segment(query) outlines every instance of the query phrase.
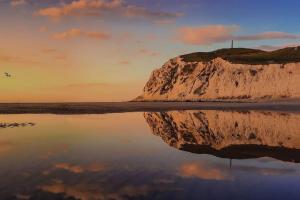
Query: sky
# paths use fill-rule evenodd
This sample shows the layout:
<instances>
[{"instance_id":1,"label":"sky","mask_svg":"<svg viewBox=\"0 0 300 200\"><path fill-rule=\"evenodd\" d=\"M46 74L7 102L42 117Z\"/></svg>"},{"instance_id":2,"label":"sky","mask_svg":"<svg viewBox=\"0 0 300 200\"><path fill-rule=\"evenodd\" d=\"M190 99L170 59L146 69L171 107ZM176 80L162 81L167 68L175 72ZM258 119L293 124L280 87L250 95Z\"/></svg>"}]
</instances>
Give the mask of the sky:
<instances>
[{"instance_id":1,"label":"sky","mask_svg":"<svg viewBox=\"0 0 300 200\"><path fill-rule=\"evenodd\" d=\"M235 40L235 47L257 48L269 51L288 46L297 46L300 42L300 27L298 26L300 17L300 0L280 0L276 1L264 0L0 0L0 23L1 27L0 36L0 102L79 102L124 101L130 100L141 94L144 86L153 70L158 68L171 58L184 54L199 51L208 51L230 47L231 40ZM12 77L4 76L7 71Z\"/></svg>"}]
</instances>

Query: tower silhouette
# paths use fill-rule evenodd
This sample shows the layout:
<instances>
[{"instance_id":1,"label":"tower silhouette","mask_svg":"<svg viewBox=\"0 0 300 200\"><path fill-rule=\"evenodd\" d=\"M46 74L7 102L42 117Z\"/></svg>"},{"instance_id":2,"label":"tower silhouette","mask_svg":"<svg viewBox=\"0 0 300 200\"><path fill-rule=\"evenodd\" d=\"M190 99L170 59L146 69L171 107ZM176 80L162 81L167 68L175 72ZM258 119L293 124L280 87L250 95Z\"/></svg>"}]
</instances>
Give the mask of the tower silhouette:
<instances>
[{"instance_id":1,"label":"tower silhouette","mask_svg":"<svg viewBox=\"0 0 300 200\"><path fill-rule=\"evenodd\" d=\"M232 39L231 44L231 48L233 48L233 45L234 41Z\"/></svg>"}]
</instances>

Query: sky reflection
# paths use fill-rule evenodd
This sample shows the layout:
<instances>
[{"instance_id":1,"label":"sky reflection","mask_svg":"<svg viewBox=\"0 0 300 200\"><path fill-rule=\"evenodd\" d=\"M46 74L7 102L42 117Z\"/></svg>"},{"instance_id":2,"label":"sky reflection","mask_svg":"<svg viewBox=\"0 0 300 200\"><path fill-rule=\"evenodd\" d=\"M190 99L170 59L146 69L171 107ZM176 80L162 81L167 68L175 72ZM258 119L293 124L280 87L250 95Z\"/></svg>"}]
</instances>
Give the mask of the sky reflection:
<instances>
[{"instance_id":1,"label":"sky reflection","mask_svg":"<svg viewBox=\"0 0 300 200\"><path fill-rule=\"evenodd\" d=\"M285 162L270 158L237 159L221 158L206 154L200 154L192 153L173 148L163 142L160 137L153 135L146 122L142 113L126 113L122 114L82 115L0 115L1 122L6 123L26 121L32 121L37 125L17 128L0 129L0 195L2 199L81 199L85 200L96 199L199 199L199 197L206 199L261 199L265 198L280 199L297 199L300 187L297 183L300 179L300 165L292 162ZM299 116L289 116L290 120ZM293 144L299 144L295 140Z\"/></svg>"}]
</instances>

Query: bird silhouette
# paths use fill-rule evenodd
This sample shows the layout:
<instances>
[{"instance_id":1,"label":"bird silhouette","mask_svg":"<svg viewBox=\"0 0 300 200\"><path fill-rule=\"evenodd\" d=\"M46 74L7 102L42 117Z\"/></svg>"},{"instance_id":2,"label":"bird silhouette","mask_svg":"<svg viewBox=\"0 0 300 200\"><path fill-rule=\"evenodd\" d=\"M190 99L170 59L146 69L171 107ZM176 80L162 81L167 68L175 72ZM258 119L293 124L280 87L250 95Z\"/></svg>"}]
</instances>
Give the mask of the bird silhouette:
<instances>
[{"instance_id":1,"label":"bird silhouette","mask_svg":"<svg viewBox=\"0 0 300 200\"><path fill-rule=\"evenodd\" d=\"M9 78L11 78L11 74L10 74L7 72L5 72L4 75Z\"/></svg>"}]
</instances>

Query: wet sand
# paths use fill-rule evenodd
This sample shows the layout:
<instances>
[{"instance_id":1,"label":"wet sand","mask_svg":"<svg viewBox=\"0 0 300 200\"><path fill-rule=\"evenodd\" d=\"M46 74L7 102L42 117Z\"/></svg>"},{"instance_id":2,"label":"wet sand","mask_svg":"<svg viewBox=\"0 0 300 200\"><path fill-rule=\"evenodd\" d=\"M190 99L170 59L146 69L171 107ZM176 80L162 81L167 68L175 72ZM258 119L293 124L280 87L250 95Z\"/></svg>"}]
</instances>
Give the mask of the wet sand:
<instances>
[{"instance_id":1,"label":"wet sand","mask_svg":"<svg viewBox=\"0 0 300 200\"><path fill-rule=\"evenodd\" d=\"M281 101L279 102L271 102L249 103L218 102L112 102L90 103L0 103L0 114L23 114L27 113L34 114L95 114L112 113L133 112L156 111L183 110L252 110L272 110L277 111L300 112L300 101Z\"/></svg>"}]
</instances>

